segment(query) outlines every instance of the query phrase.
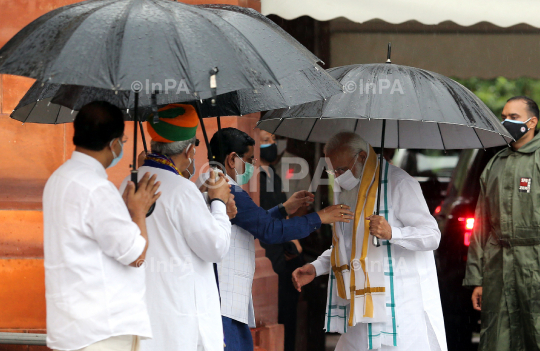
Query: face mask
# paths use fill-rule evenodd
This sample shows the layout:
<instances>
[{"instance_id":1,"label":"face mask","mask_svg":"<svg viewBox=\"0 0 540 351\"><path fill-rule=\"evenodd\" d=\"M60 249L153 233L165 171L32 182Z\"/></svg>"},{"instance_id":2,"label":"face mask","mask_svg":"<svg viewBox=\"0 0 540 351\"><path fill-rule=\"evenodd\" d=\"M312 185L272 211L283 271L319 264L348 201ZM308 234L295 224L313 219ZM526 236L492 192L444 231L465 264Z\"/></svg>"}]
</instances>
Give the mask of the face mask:
<instances>
[{"instance_id":1,"label":"face mask","mask_svg":"<svg viewBox=\"0 0 540 351\"><path fill-rule=\"evenodd\" d=\"M347 170L347 171L335 179L335 183L341 188L348 191L353 189L359 184L360 180L359 178L354 177L354 176L351 170Z\"/></svg>"},{"instance_id":2,"label":"face mask","mask_svg":"<svg viewBox=\"0 0 540 351\"><path fill-rule=\"evenodd\" d=\"M111 150L114 158L113 159L111 163L107 168L109 168L115 166L120 160L123 156L123 144L120 140L121 151L119 155L117 156L113 149L112 145L115 139L113 139L110 143Z\"/></svg>"},{"instance_id":3,"label":"face mask","mask_svg":"<svg viewBox=\"0 0 540 351\"><path fill-rule=\"evenodd\" d=\"M270 144L262 144L260 147L260 157L270 163L274 162L276 160L278 152L277 147L278 146L274 143Z\"/></svg>"},{"instance_id":4,"label":"face mask","mask_svg":"<svg viewBox=\"0 0 540 351\"><path fill-rule=\"evenodd\" d=\"M238 173L235 168L236 176L236 181L239 185L243 185L248 183L254 172L254 166L250 163L246 163L241 157L236 154L241 161L245 164L245 170L243 174L238 174Z\"/></svg>"},{"instance_id":5,"label":"face mask","mask_svg":"<svg viewBox=\"0 0 540 351\"><path fill-rule=\"evenodd\" d=\"M515 141L517 141L525 135L525 134L531 129L526 126L526 123L532 118L529 118L526 122L511 120L507 119L502 122L503 125L508 131Z\"/></svg>"},{"instance_id":6,"label":"face mask","mask_svg":"<svg viewBox=\"0 0 540 351\"><path fill-rule=\"evenodd\" d=\"M188 179L191 180L196 171L195 163L195 159L193 158L189 158L190 162L190 163L186 169L189 175ZM188 169L193 165L193 170L192 172ZM194 151L194 155L195 157L196 150L195 148ZM191 144L187 147L189 148L189 147ZM187 152L186 153L187 155Z\"/></svg>"},{"instance_id":7,"label":"face mask","mask_svg":"<svg viewBox=\"0 0 540 351\"><path fill-rule=\"evenodd\" d=\"M356 187L359 183L360 179L355 177L351 170L352 169L350 169L335 179L335 183L341 188L346 190L349 191ZM352 166L353 167L350 168L354 168L358 159L358 155L357 154L355 161ZM359 171L362 172L362 170Z\"/></svg>"}]
</instances>

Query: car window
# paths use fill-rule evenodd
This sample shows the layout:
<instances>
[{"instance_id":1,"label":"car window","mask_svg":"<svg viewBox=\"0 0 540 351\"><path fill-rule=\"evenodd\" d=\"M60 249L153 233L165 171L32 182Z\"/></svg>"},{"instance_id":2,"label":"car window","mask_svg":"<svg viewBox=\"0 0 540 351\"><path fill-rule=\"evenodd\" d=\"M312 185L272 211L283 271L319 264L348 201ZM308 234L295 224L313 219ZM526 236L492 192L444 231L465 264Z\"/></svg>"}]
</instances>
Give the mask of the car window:
<instances>
[{"instance_id":1,"label":"car window","mask_svg":"<svg viewBox=\"0 0 540 351\"><path fill-rule=\"evenodd\" d=\"M449 185L448 196L451 197L456 197L463 187L465 181L467 177L468 172L478 151L479 150L463 150L460 156L456 166L453 173L452 179Z\"/></svg>"},{"instance_id":2,"label":"car window","mask_svg":"<svg viewBox=\"0 0 540 351\"><path fill-rule=\"evenodd\" d=\"M451 151L437 150L399 150L394 158L394 162L412 176L428 177L432 176L450 178L454 169L458 162L460 151L450 150Z\"/></svg>"}]
</instances>

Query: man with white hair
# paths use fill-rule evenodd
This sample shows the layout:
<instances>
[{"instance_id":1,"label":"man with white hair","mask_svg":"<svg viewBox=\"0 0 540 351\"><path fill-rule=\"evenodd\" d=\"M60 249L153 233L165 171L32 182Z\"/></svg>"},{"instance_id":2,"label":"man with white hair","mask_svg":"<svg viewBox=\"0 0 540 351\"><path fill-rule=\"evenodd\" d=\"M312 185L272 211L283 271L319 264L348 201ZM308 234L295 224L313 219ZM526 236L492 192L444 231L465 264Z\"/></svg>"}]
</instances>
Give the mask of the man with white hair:
<instances>
[{"instance_id":1,"label":"man with white hair","mask_svg":"<svg viewBox=\"0 0 540 351\"><path fill-rule=\"evenodd\" d=\"M151 145L152 153L147 155L139 173L154 172L161 183L163 196L156 203L155 210L146 220L149 238L152 242L146 256L146 299L154 339L141 341L141 351L165 351L172 350L195 351L223 351L223 332L218 289L213 264L222 260L229 250L231 231L230 218L234 218L236 207L230 193L230 188L223 176L209 180L208 193L209 208L197 186L182 175L183 172L194 173L193 165L197 140L195 136L199 120L193 105L170 104L158 110L159 121L155 124L153 114L148 118L147 129L152 138Z\"/></svg>"},{"instance_id":2,"label":"man with white hair","mask_svg":"<svg viewBox=\"0 0 540 351\"><path fill-rule=\"evenodd\" d=\"M340 351L383 350L442 351L447 349L433 250L438 247L441 235L436 222L430 213L417 181L402 170L384 161L382 167L382 179L379 180L379 161L373 149L359 136L353 133L341 132L332 137L325 146L325 156L329 165L328 173L335 176L334 187L335 203L342 203L354 208L354 222L334 224L333 245L311 264L307 264L293 272L293 281L298 290L319 275L330 273L325 324L325 331L343 333L335 349ZM374 215L379 181L381 181L381 216ZM372 244L372 234L380 239L381 244L378 248Z\"/></svg>"}]
</instances>

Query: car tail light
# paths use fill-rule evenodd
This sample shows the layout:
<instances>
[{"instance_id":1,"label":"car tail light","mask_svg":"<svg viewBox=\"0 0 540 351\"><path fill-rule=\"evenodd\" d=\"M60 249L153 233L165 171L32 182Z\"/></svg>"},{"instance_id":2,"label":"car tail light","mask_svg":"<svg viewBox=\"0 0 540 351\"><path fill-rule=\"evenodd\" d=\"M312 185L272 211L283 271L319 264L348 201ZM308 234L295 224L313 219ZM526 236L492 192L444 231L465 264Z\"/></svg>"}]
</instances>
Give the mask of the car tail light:
<instances>
[{"instance_id":1,"label":"car tail light","mask_svg":"<svg viewBox=\"0 0 540 351\"><path fill-rule=\"evenodd\" d=\"M442 206L440 205L436 207L434 211L435 216L436 215L440 213L442 209Z\"/></svg>"},{"instance_id":2,"label":"car tail light","mask_svg":"<svg viewBox=\"0 0 540 351\"><path fill-rule=\"evenodd\" d=\"M475 220L474 217L470 217L466 218L464 217L459 217L457 221L464 222L464 244L465 246L469 246L471 242L471 238L473 227L474 229L474 224Z\"/></svg>"},{"instance_id":3,"label":"car tail light","mask_svg":"<svg viewBox=\"0 0 540 351\"><path fill-rule=\"evenodd\" d=\"M289 169L288 170L286 175L286 179L292 179L292 178L294 174L294 170L295 169L291 168Z\"/></svg>"}]
</instances>

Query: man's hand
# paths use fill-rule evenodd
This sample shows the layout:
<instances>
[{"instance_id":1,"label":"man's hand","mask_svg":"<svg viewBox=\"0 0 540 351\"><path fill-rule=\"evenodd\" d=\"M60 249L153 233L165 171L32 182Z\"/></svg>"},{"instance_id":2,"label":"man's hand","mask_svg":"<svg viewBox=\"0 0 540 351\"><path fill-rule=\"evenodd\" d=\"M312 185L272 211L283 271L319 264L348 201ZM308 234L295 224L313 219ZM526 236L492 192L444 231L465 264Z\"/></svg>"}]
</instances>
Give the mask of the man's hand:
<instances>
[{"instance_id":1,"label":"man's hand","mask_svg":"<svg viewBox=\"0 0 540 351\"><path fill-rule=\"evenodd\" d=\"M371 215L365 219L370 221L369 226L370 234L384 240L390 240L392 237L392 229L391 227L384 217L376 215Z\"/></svg>"},{"instance_id":2,"label":"man's hand","mask_svg":"<svg viewBox=\"0 0 540 351\"><path fill-rule=\"evenodd\" d=\"M222 200L226 205L229 200L229 196L231 193L230 188L230 184L228 184L226 179L223 173L217 172L214 170L210 170L210 177L205 184L207 185L208 191L208 200L210 201L216 198ZM216 173L218 175L217 180L215 177Z\"/></svg>"},{"instance_id":3,"label":"man's hand","mask_svg":"<svg viewBox=\"0 0 540 351\"><path fill-rule=\"evenodd\" d=\"M292 274L292 280L295 288L300 292L302 287L313 281L316 275L315 267L311 264L307 264L302 267L296 269Z\"/></svg>"},{"instance_id":4,"label":"man's hand","mask_svg":"<svg viewBox=\"0 0 540 351\"><path fill-rule=\"evenodd\" d=\"M229 219L231 219L235 218L237 213L237 208L234 199L234 195L230 194L229 197L229 199L226 206L227 208L227 214L229 217Z\"/></svg>"},{"instance_id":5,"label":"man's hand","mask_svg":"<svg viewBox=\"0 0 540 351\"><path fill-rule=\"evenodd\" d=\"M482 297L483 289L480 285L473 290L472 297L473 308L476 310L481 311L482 301Z\"/></svg>"},{"instance_id":6,"label":"man's hand","mask_svg":"<svg viewBox=\"0 0 540 351\"><path fill-rule=\"evenodd\" d=\"M348 223L354 218L354 214L350 211L350 207L345 205L333 205L321 210L317 212L323 224L329 224L337 222L343 222Z\"/></svg>"},{"instance_id":7,"label":"man's hand","mask_svg":"<svg viewBox=\"0 0 540 351\"><path fill-rule=\"evenodd\" d=\"M152 204L155 203L160 196L162 192L156 193L160 185L160 182L156 182L156 175L153 175L150 179L150 173L146 173L138 183L138 187L136 190L133 182L129 181L122 196L132 218L140 217L145 218L148 211Z\"/></svg>"},{"instance_id":8,"label":"man's hand","mask_svg":"<svg viewBox=\"0 0 540 351\"><path fill-rule=\"evenodd\" d=\"M138 155L137 162L137 168L139 168L144 164L147 153L144 151L143 151Z\"/></svg>"},{"instance_id":9,"label":"man's hand","mask_svg":"<svg viewBox=\"0 0 540 351\"><path fill-rule=\"evenodd\" d=\"M293 194L283 205L288 214L291 215L295 213L299 208L304 207L308 207L314 200L314 195L307 191L300 191Z\"/></svg>"},{"instance_id":10,"label":"man's hand","mask_svg":"<svg viewBox=\"0 0 540 351\"><path fill-rule=\"evenodd\" d=\"M133 267L140 267L144 262L148 246L148 238L146 226L146 215L151 205L157 201L162 192L156 193L160 185L160 182L156 182L156 175L154 175L150 178L150 173L145 173L141 180L138 183L137 190L133 182L129 181L122 196L133 221L139 228L142 236L146 242L145 248L138 258L129 265Z\"/></svg>"}]
</instances>

